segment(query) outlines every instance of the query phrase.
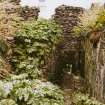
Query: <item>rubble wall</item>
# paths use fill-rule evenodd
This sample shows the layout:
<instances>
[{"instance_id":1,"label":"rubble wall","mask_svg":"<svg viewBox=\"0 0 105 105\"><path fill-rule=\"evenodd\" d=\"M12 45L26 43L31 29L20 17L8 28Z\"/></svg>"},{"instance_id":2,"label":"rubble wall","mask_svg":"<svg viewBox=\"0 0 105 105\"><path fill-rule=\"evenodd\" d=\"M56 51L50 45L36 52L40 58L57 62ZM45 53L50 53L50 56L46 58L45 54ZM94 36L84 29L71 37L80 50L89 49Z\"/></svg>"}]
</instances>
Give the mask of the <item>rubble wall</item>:
<instances>
[{"instance_id":1,"label":"rubble wall","mask_svg":"<svg viewBox=\"0 0 105 105\"><path fill-rule=\"evenodd\" d=\"M63 6L59 6L59 7L55 9L55 15L53 16L55 21L62 26L63 30L63 35L64 37L69 36L71 36L73 27L74 27L75 25L76 27L80 20L79 17L83 12L85 10L83 8L70 6L62 5Z\"/></svg>"},{"instance_id":2,"label":"rubble wall","mask_svg":"<svg viewBox=\"0 0 105 105\"><path fill-rule=\"evenodd\" d=\"M96 98L97 100L105 103L105 36L103 33L100 38L98 44L97 42L97 47L94 48L93 43L92 44L89 38L86 38L85 41L84 46L85 48L85 74L88 86L89 92L92 96ZM99 34L98 32L97 34Z\"/></svg>"},{"instance_id":3,"label":"rubble wall","mask_svg":"<svg viewBox=\"0 0 105 105\"><path fill-rule=\"evenodd\" d=\"M34 7L30 7L26 6L25 7L21 7L20 11L19 14L20 12L20 17L22 17L25 21L33 19L36 20L38 19L39 13L40 12L38 8Z\"/></svg>"},{"instance_id":4,"label":"rubble wall","mask_svg":"<svg viewBox=\"0 0 105 105\"><path fill-rule=\"evenodd\" d=\"M62 26L63 31L62 36L63 36L63 40L57 45L56 50L54 53L54 59L53 57L54 62L53 64L53 68L49 68L51 69L49 70L54 72L52 73L56 79L55 79L57 83L60 81L60 84L64 76L64 72L71 67L73 73L78 73L80 69L83 70L84 68L84 59L81 59L84 54L83 48L80 47L82 47L81 44L81 38L76 36L76 35L73 34L73 30L74 26L76 26L80 20L79 21L79 16L83 13L84 9L79 7L75 7L63 5L55 9L55 15L54 13L53 18L56 22L57 23ZM68 68L67 69L67 64L70 67ZM79 60L80 58L81 60L81 61ZM63 70L65 69L65 71Z\"/></svg>"},{"instance_id":5,"label":"rubble wall","mask_svg":"<svg viewBox=\"0 0 105 105\"><path fill-rule=\"evenodd\" d=\"M20 4L20 1L22 0L5 0L5 6L1 8L4 8L7 14L14 14L14 13L18 14L18 16L23 18L24 21L31 20L33 19L36 20L38 19L39 13L40 12L39 8L35 7L23 6L23 8Z\"/></svg>"}]
</instances>

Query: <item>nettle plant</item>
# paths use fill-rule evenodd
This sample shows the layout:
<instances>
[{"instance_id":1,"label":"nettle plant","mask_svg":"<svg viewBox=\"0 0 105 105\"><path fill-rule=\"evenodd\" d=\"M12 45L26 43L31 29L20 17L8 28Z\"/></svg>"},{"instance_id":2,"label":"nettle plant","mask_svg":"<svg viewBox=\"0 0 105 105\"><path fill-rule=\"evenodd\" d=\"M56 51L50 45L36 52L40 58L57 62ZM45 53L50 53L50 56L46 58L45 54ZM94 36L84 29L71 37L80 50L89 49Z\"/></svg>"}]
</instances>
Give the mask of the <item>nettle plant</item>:
<instances>
[{"instance_id":1,"label":"nettle plant","mask_svg":"<svg viewBox=\"0 0 105 105\"><path fill-rule=\"evenodd\" d=\"M54 49L57 43L61 40L61 36L62 32L61 27L54 22L55 21L47 20L39 20L37 21L29 21L21 24L20 30L17 31L15 38L15 44L13 46L13 54L12 63L16 74L24 73L28 73L29 76L33 78L33 77L36 78L40 75L41 72L38 70L42 67L41 66L45 64L45 60Z\"/></svg>"},{"instance_id":2,"label":"nettle plant","mask_svg":"<svg viewBox=\"0 0 105 105\"><path fill-rule=\"evenodd\" d=\"M63 92L59 89L60 88L56 86L49 82L43 82L40 80L32 80L28 79L27 80L28 76L27 74L22 74L18 76L14 75L12 75L7 79L3 80L5 81L0 81L0 105L64 105L64 103Z\"/></svg>"},{"instance_id":3,"label":"nettle plant","mask_svg":"<svg viewBox=\"0 0 105 105\"><path fill-rule=\"evenodd\" d=\"M101 103L95 99L96 98L90 97L87 93L86 95L82 93L74 93L73 96L73 105L105 105L105 104Z\"/></svg>"}]
</instances>

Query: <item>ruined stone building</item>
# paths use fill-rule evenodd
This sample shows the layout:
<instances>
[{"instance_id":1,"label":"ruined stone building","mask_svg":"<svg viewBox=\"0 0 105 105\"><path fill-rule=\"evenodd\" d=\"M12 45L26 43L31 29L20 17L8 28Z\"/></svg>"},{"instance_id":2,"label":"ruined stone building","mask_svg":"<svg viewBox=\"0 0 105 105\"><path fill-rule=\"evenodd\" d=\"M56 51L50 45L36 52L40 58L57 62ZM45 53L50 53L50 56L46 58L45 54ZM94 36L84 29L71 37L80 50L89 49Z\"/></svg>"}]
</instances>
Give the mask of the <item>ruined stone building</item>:
<instances>
[{"instance_id":1,"label":"ruined stone building","mask_svg":"<svg viewBox=\"0 0 105 105\"><path fill-rule=\"evenodd\" d=\"M55 52L54 53L54 61L53 65L52 63L53 67L49 69L51 70L53 68L52 72L53 70L55 77L56 78L57 78L55 82L57 83L61 82L64 76L64 72L71 72L76 75L82 75L80 76L84 77L84 51L81 44L82 37L77 37L77 36L73 34L73 28L80 22L79 15L80 17L82 13L83 15L84 9L79 7L75 7L63 5L55 9L55 14L53 15L53 19L60 25L61 25L63 31L62 36L63 36L63 40L58 44Z\"/></svg>"},{"instance_id":2,"label":"ruined stone building","mask_svg":"<svg viewBox=\"0 0 105 105\"><path fill-rule=\"evenodd\" d=\"M73 74L78 75L78 71L79 73L79 75L83 77L86 81L87 85L85 84L87 86L88 92L98 100L102 102L105 102L105 31L101 30L92 33L88 36L83 38L84 37L78 37L74 35L72 31L73 27L77 25L80 21L79 18L84 12L90 11L92 10L85 10L81 8L66 6L64 5L59 7L55 9L55 14L53 17L56 22L61 25L63 30L63 34L64 40L58 45L56 50L55 53L55 63L53 69L55 69L55 74L59 74L57 76L58 81L55 81L59 83L59 80L65 83L64 85L66 85L69 89L71 84L72 86L70 74L68 78L67 74L65 78L64 77L64 75L61 75L64 73L63 68L64 70L68 69L71 70ZM93 4L91 8L92 9L97 7L98 6ZM71 65L73 66L69 66L69 68L66 66ZM94 35L95 35L94 39L92 39ZM66 79L63 81L62 80L63 78ZM70 84L69 86L68 83ZM103 8L102 6L101 8ZM98 12L98 9L97 10ZM67 84L66 83L67 82Z\"/></svg>"}]
</instances>

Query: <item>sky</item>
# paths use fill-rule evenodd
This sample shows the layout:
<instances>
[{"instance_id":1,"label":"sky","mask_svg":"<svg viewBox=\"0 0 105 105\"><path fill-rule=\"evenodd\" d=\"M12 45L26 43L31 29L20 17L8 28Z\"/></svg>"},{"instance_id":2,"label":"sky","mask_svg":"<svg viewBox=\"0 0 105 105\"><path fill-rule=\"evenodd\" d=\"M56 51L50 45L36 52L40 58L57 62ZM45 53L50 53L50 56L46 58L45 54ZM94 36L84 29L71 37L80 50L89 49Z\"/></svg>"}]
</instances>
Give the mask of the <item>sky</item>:
<instances>
[{"instance_id":1,"label":"sky","mask_svg":"<svg viewBox=\"0 0 105 105\"><path fill-rule=\"evenodd\" d=\"M42 18L50 18L54 13L55 8L58 7L58 6L63 4L73 6L82 7L87 9L90 8L91 4L93 3L97 3L104 4L105 2L105 0L22 0L21 3L22 6L28 5L29 6L35 6L40 8L40 12L39 16Z\"/></svg>"}]
</instances>

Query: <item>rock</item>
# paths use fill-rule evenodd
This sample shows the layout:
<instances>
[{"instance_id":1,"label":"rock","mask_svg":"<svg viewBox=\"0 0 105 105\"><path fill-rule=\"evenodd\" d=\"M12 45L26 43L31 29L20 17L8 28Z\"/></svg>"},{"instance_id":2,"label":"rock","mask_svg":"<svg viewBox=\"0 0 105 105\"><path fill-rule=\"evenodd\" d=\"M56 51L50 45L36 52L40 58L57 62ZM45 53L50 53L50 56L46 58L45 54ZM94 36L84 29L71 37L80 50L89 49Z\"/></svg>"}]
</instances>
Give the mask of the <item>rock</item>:
<instances>
[{"instance_id":1,"label":"rock","mask_svg":"<svg viewBox=\"0 0 105 105\"><path fill-rule=\"evenodd\" d=\"M24 20L27 20L36 19L37 21L40 10L39 9L35 7L31 7L25 6L26 7L22 7L20 11L20 16L23 17Z\"/></svg>"},{"instance_id":2,"label":"rock","mask_svg":"<svg viewBox=\"0 0 105 105\"><path fill-rule=\"evenodd\" d=\"M16 5L19 5L21 1L22 0L10 0L10 2Z\"/></svg>"},{"instance_id":3,"label":"rock","mask_svg":"<svg viewBox=\"0 0 105 105\"><path fill-rule=\"evenodd\" d=\"M79 21L80 21L79 16L80 15L83 13L84 9L79 7L75 7L63 5L61 7L60 5L57 9L56 7L55 14L53 17L55 21L63 27L63 35L66 36L68 35L69 36L72 32L73 27L77 25Z\"/></svg>"}]
</instances>

